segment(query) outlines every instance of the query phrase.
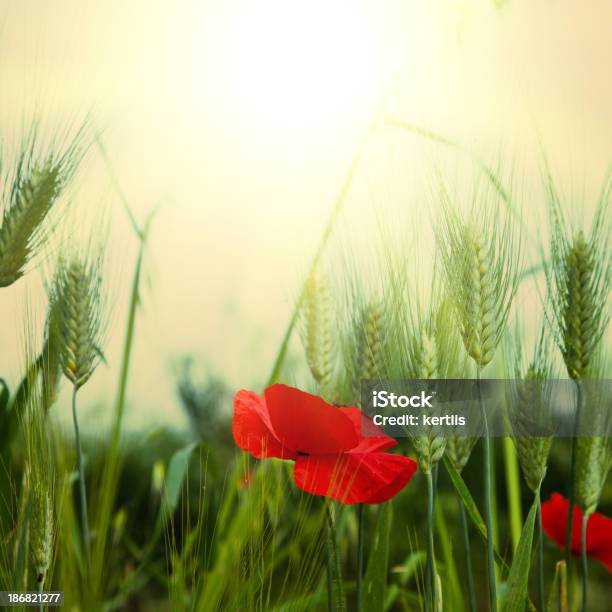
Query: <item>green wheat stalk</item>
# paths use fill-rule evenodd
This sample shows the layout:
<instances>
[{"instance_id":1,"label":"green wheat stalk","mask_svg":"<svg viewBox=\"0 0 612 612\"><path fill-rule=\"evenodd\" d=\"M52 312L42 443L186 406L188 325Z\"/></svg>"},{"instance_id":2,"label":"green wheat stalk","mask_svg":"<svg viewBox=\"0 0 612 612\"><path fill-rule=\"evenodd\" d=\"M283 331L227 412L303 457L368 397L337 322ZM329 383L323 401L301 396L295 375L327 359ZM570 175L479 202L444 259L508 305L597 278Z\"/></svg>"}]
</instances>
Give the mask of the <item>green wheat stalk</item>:
<instances>
[{"instance_id":1,"label":"green wheat stalk","mask_svg":"<svg viewBox=\"0 0 612 612\"><path fill-rule=\"evenodd\" d=\"M544 581L544 558L543 545L544 537L541 510L541 486L546 474L549 454L553 439L551 415L551 382L554 377L548 331L543 325L533 356L528 365L524 367L522 361L521 342L517 334L514 356L514 377L518 382L511 387L508 410L513 439L524 480L536 499L538 511L537 521L538 537L537 559L538 567L538 591L540 608L544 609L545 602Z\"/></svg>"},{"instance_id":2,"label":"green wheat stalk","mask_svg":"<svg viewBox=\"0 0 612 612\"><path fill-rule=\"evenodd\" d=\"M555 339L563 358L569 376L576 381L577 393L574 434L572 438L570 459L569 506L566 541L566 565L569 574L571 554L571 529L577 482L576 458L578 442L576 435L584 403L580 380L591 377L598 350L610 318L609 298L612 275L612 260L609 247L611 226L609 215L610 195L612 191L612 172L608 175L604 183L589 234L580 229L572 228L564 217L560 199L555 189L552 178L548 171L547 180L551 226L551 259L545 270L550 304L548 314ZM582 591L586 599L586 582Z\"/></svg>"},{"instance_id":3,"label":"green wheat stalk","mask_svg":"<svg viewBox=\"0 0 612 612\"><path fill-rule=\"evenodd\" d=\"M101 344L103 332L103 304L101 268L101 252L96 258L75 256L60 260L49 293L49 324L63 373L73 386L72 399L72 409L79 476L79 484L84 547L88 561L90 560L90 549L91 545L88 516L83 454L77 412L77 392L90 378L98 364L101 357Z\"/></svg>"},{"instance_id":4,"label":"green wheat stalk","mask_svg":"<svg viewBox=\"0 0 612 612\"><path fill-rule=\"evenodd\" d=\"M598 356L593 365L592 373L596 380L578 383L582 404L582 408L576 434L574 451L575 471L574 492L575 502L583 511L581 530L582 612L588 611L588 574L586 540L587 523L591 515L596 511L612 462L612 440L609 435L612 416L610 409L610 398L605 396L605 390L596 382L603 378L604 362L603 356ZM589 430L601 432L598 436L583 436L581 431L582 423L586 423Z\"/></svg>"},{"instance_id":5,"label":"green wheat stalk","mask_svg":"<svg viewBox=\"0 0 612 612\"><path fill-rule=\"evenodd\" d=\"M349 306L354 313L350 322L350 327L346 335L348 336L349 354L346 360L347 368L347 374L350 379L348 386L352 391L354 403L361 406L361 380L374 380L380 378L383 371L384 351L387 319L383 301L377 298L366 300L363 296L361 291L355 291L351 297L351 302ZM364 504L358 504L357 513L357 566L356 595L357 611L362 610L362 583L364 567L364 531L365 527Z\"/></svg>"},{"instance_id":6,"label":"green wheat stalk","mask_svg":"<svg viewBox=\"0 0 612 612\"><path fill-rule=\"evenodd\" d=\"M476 365L480 405L484 429L484 449L485 510L487 529L487 552L490 608L497 611L497 601L494 558L491 463L491 443L480 383L482 369L491 362L505 329L510 307L518 282L517 270L520 252L520 248L507 215L503 215L498 200L492 199L489 194L476 191L470 213L465 219L453 208L448 192L442 191L442 218L437 227L437 240L445 276L447 290L453 302L456 322L466 351Z\"/></svg>"}]
</instances>

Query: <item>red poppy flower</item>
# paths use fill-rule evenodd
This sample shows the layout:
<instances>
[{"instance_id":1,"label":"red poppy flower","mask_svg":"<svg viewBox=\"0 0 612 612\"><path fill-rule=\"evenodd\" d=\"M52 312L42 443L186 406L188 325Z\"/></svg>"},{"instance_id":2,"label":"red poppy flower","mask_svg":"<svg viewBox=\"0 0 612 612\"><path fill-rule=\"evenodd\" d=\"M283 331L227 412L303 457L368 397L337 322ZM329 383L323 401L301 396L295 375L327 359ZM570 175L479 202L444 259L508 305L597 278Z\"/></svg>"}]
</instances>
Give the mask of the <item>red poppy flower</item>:
<instances>
[{"instance_id":1,"label":"red poppy flower","mask_svg":"<svg viewBox=\"0 0 612 612\"><path fill-rule=\"evenodd\" d=\"M612 573L612 519L598 513L594 513L588 518L586 536L586 547L587 555L598 560L606 566L608 570ZM565 541L569 508L569 501L556 492L550 499L542 504L542 520L545 533L563 549L565 546ZM571 551L575 554L581 554L581 525L583 515L579 507L574 506L572 521Z\"/></svg>"},{"instance_id":2,"label":"red poppy flower","mask_svg":"<svg viewBox=\"0 0 612 612\"><path fill-rule=\"evenodd\" d=\"M308 493L330 497L346 504L359 503L375 504L384 502L398 493L409 481L416 470L416 462L408 458L383 452L397 443L394 439L386 435L356 407L337 408L318 397L289 386L277 384L266 389L263 397L251 391L241 390L234 397L233 433L237 446L258 458L276 458L294 460L294 480L297 486Z\"/></svg>"}]
</instances>

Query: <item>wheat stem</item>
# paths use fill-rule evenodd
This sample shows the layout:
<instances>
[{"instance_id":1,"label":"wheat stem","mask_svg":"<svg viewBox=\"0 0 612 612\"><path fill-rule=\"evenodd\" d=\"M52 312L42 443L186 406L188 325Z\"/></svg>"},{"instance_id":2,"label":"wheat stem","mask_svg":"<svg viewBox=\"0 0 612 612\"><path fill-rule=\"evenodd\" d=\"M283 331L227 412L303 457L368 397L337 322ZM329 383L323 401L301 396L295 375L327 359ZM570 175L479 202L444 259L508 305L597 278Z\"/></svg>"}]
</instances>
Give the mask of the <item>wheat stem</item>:
<instances>
[{"instance_id":1,"label":"wheat stem","mask_svg":"<svg viewBox=\"0 0 612 612\"><path fill-rule=\"evenodd\" d=\"M365 525L364 508L364 503L359 503L357 511L358 532L357 549L357 569L356 592L356 608L357 612L361 612L362 608L362 583L364 559L364 529Z\"/></svg>"},{"instance_id":2,"label":"wheat stem","mask_svg":"<svg viewBox=\"0 0 612 612\"><path fill-rule=\"evenodd\" d=\"M539 489L536 493L537 503L537 523L538 537L537 552L538 574L538 593L540 610L545 610L545 594L544 571L544 537L541 507L541 493Z\"/></svg>"},{"instance_id":3,"label":"wheat stem","mask_svg":"<svg viewBox=\"0 0 612 612\"><path fill-rule=\"evenodd\" d=\"M471 554L471 549L469 537L469 530L465 507L461 497L457 495L458 504L461 523L461 529L462 533L467 577L468 599L470 612L477 612L474 583Z\"/></svg>"},{"instance_id":4,"label":"wheat stem","mask_svg":"<svg viewBox=\"0 0 612 612\"><path fill-rule=\"evenodd\" d=\"M589 515L586 511L582 516L581 535L581 558L582 580L582 599L581 608L582 612L587 612L588 578L587 551L586 542L587 526Z\"/></svg>"},{"instance_id":5,"label":"wheat stem","mask_svg":"<svg viewBox=\"0 0 612 612\"><path fill-rule=\"evenodd\" d=\"M579 381L575 381L577 391L576 402L576 406L570 450L570 464L569 487L568 497L569 501L568 514L566 529L565 554L565 560L567 568L568 584L568 589L570 588L571 580L571 545L573 522L573 517L575 502L576 457L576 451L578 431L582 406L582 396L581 387Z\"/></svg>"},{"instance_id":6,"label":"wheat stem","mask_svg":"<svg viewBox=\"0 0 612 612\"><path fill-rule=\"evenodd\" d=\"M426 579L425 606L425 611L434 610L435 568L434 535L434 489L433 476L431 471L427 471L426 476L428 496L427 515L427 556Z\"/></svg>"},{"instance_id":7,"label":"wheat stem","mask_svg":"<svg viewBox=\"0 0 612 612\"><path fill-rule=\"evenodd\" d=\"M495 575L494 551L493 528L492 491L491 456L491 440L490 436L487 416L482 395L481 380L481 372L480 367L477 367L477 377L478 399L483 423L484 435L483 433L484 453L484 486L485 508L485 516L487 532L487 561L489 588L489 596L490 608L492 612L497 612L496 580Z\"/></svg>"},{"instance_id":8,"label":"wheat stem","mask_svg":"<svg viewBox=\"0 0 612 612\"><path fill-rule=\"evenodd\" d=\"M84 548L88 566L90 562L90 538L85 480L84 465L80 433L79 429L77 413L77 396L78 388L74 385L72 396L72 410L75 435L75 441L77 452L77 458L79 478L79 484L81 511L82 527L83 534Z\"/></svg>"}]
</instances>

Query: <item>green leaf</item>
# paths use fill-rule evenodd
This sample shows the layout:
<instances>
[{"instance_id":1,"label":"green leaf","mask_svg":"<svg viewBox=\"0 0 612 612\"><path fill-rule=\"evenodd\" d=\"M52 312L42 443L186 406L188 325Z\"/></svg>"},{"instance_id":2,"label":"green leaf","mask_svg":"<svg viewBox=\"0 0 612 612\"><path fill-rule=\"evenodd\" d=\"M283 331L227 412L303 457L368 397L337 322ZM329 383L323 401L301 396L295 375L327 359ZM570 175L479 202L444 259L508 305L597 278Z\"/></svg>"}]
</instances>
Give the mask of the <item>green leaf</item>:
<instances>
[{"instance_id":1,"label":"green leaf","mask_svg":"<svg viewBox=\"0 0 612 612\"><path fill-rule=\"evenodd\" d=\"M527 602L528 594L527 594L530 565L531 561L534 527L537 514L538 501L536 497L532 505L522 530L521 535L507 580L501 607L502 612L524 612Z\"/></svg>"},{"instance_id":2,"label":"green leaf","mask_svg":"<svg viewBox=\"0 0 612 612\"><path fill-rule=\"evenodd\" d=\"M373 537L366 571L363 582L362 609L374 612L385 610L385 593L387 581L389 553L389 542L393 513L392 501L388 501L379 508L377 523Z\"/></svg>"},{"instance_id":3,"label":"green leaf","mask_svg":"<svg viewBox=\"0 0 612 612\"><path fill-rule=\"evenodd\" d=\"M474 500L459 472L454 468L448 457L444 456L443 460L445 468L455 488L461 499L472 522L483 539L486 544L487 538L487 529ZM506 568L507 565L505 561L497 551L495 551L495 558L502 568Z\"/></svg>"},{"instance_id":4,"label":"green leaf","mask_svg":"<svg viewBox=\"0 0 612 612\"><path fill-rule=\"evenodd\" d=\"M175 452L171 458L168 466L160 507L155 526L154 531L150 539L143 557L148 556L151 552L161 536L166 523L174 513L178 505L180 494L192 453L198 444L197 442L193 442Z\"/></svg>"},{"instance_id":5,"label":"green leaf","mask_svg":"<svg viewBox=\"0 0 612 612\"><path fill-rule=\"evenodd\" d=\"M169 466L167 471L160 512L165 520L174 513L177 507L180 494L191 455L198 443L194 442L175 452L170 461Z\"/></svg>"}]
</instances>

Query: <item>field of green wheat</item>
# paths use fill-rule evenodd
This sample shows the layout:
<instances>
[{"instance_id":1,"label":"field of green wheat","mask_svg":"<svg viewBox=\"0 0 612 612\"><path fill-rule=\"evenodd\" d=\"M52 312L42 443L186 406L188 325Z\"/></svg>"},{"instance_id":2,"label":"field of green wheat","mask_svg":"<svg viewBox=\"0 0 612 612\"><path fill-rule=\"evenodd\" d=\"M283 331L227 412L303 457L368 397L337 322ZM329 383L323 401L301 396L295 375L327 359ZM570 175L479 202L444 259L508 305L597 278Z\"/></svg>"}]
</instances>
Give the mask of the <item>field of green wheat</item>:
<instances>
[{"instance_id":1,"label":"field of green wheat","mask_svg":"<svg viewBox=\"0 0 612 612\"><path fill-rule=\"evenodd\" d=\"M198 0L18 0L0 5L0 609L81 612L604 612L612 611L612 241L612 46L610 1L430 0Z\"/></svg>"},{"instance_id":2,"label":"field of green wheat","mask_svg":"<svg viewBox=\"0 0 612 612\"><path fill-rule=\"evenodd\" d=\"M46 302L30 305L22 335L21 382L13 388L1 380L0 421L2 477L0 587L7 592L63 591L67 610L557 610L608 610L612 564L610 397L595 411L586 381L609 379L610 207L612 179L605 177L593 217L585 226L559 192L543 158L542 180L548 226L536 251L540 258L528 262L525 231L510 175L483 163L475 167L468 197L459 195L441 176L437 178L438 213L431 219L433 257L419 260L412 240L383 244L372 276L352 261L326 258L346 189L339 193L267 377L256 389L233 389L217 376L198 382L186 365L176 378L177 394L192 426L188 437L157 430L142 438L125 435L122 425L131 378L146 375L133 360L132 347L137 334L149 223L139 224L125 205L140 245L126 306L128 315L110 428L94 438L79 431L80 393L103 365L113 298L103 239L92 238L80 248L61 231L71 205L62 195L95 142L85 126L73 136L42 147L35 129L22 141L17 155L3 157L3 214L0 229L0 283L4 291L39 265L45 267ZM571 419L601 419L601 428L561 439L546 431L534 436L528 430L536 412L554 408L545 383L537 394L517 392L505 401L512 428L509 437L488 437L486 412L482 437L450 436L434 428L396 441L361 415L360 381L390 379L471 379L478 384L488 378L540 381L567 379L577 388ZM527 315L513 305L526 283L538 298ZM73 429L59 428L55 414L61 401L70 401ZM302 341L300 363L286 358L293 334ZM523 319L538 326L534 334L526 332Z\"/></svg>"}]
</instances>

